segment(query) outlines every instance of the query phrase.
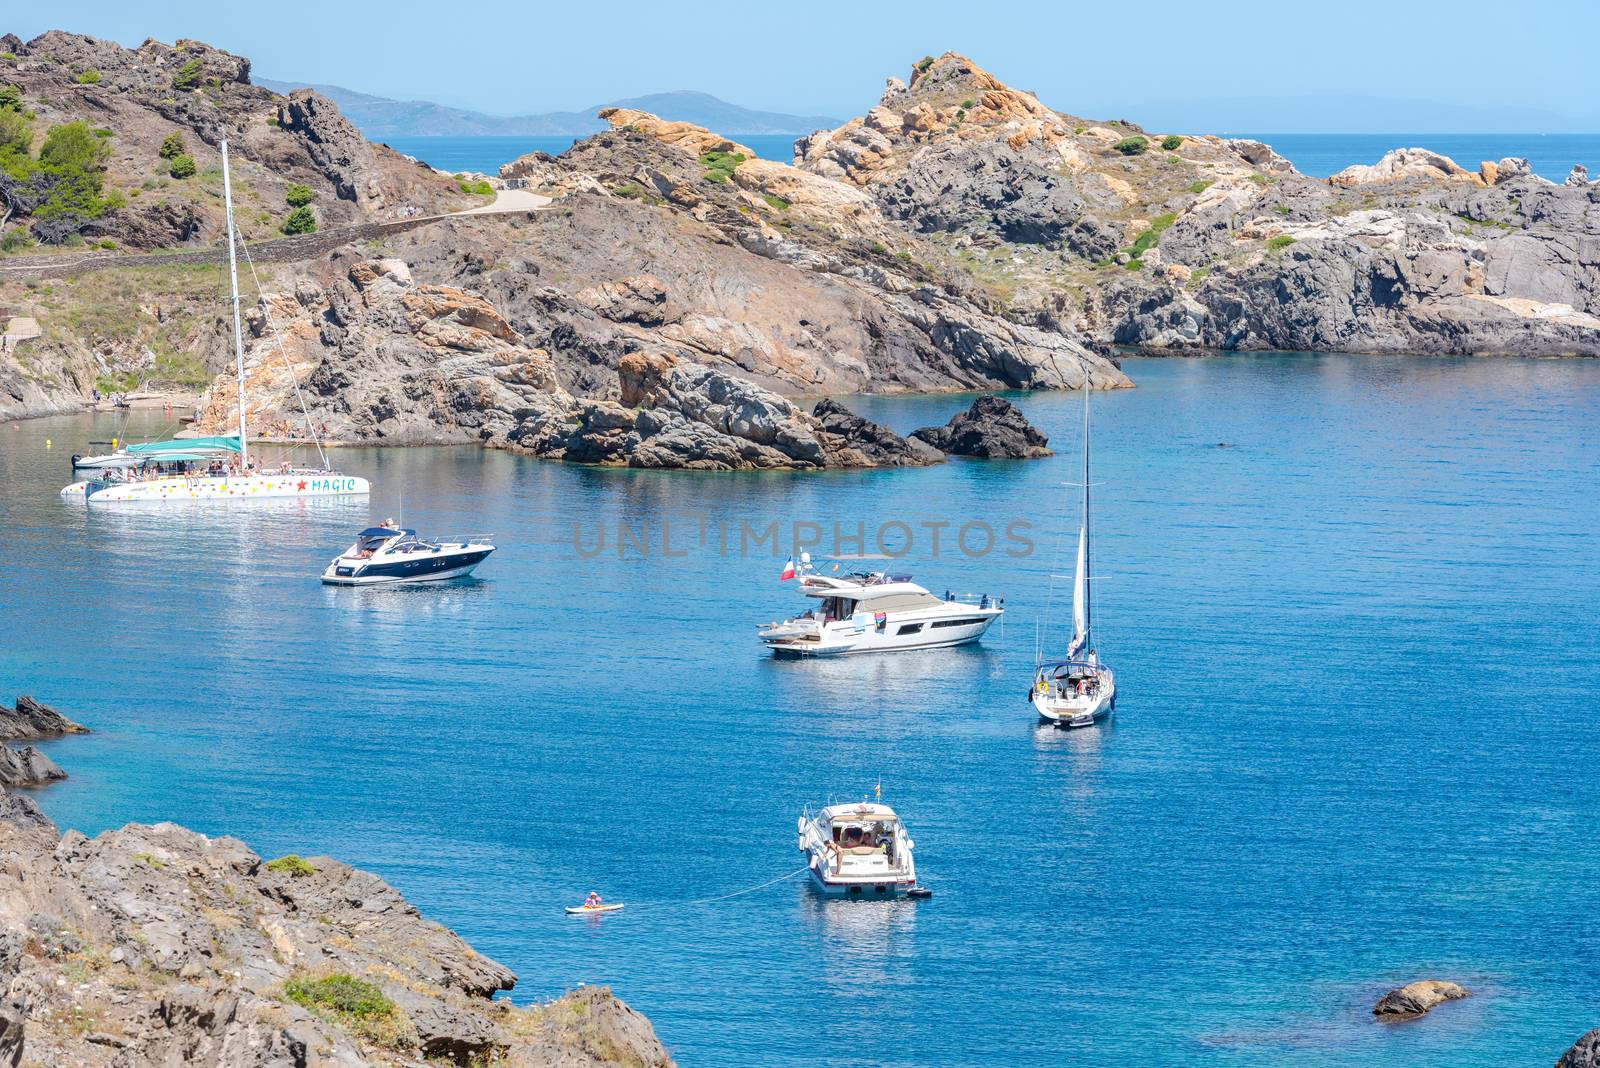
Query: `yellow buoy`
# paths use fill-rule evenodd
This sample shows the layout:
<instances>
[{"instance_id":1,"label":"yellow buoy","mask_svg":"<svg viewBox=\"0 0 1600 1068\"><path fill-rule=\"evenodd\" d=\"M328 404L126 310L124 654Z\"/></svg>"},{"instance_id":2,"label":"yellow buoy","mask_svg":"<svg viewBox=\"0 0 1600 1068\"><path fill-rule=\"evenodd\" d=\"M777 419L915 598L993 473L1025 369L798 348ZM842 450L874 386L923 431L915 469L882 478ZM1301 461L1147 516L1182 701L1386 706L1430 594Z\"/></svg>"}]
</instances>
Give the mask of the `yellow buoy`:
<instances>
[{"instance_id":1,"label":"yellow buoy","mask_svg":"<svg viewBox=\"0 0 1600 1068\"><path fill-rule=\"evenodd\" d=\"M45 447L48 449L52 447L52 443L50 439L47 438L45 442Z\"/></svg>"}]
</instances>

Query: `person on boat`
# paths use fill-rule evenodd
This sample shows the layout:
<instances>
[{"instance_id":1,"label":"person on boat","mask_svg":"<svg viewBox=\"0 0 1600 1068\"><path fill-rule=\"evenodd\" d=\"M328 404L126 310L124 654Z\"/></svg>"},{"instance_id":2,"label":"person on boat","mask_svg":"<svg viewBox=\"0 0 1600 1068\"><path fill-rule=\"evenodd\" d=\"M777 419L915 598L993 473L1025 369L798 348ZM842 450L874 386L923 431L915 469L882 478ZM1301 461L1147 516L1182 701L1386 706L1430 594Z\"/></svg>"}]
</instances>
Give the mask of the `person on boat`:
<instances>
[{"instance_id":1,"label":"person on boat","mask_svg":"<svg viewBox=\"0 0 1600 1068\"><path fill-rule=\"evenodd\" d=\"M597 892L591 891L587 896L584 903L584 907L589 908L595 908L603 906L603 899Z\"/></svg>"}]
</instances>

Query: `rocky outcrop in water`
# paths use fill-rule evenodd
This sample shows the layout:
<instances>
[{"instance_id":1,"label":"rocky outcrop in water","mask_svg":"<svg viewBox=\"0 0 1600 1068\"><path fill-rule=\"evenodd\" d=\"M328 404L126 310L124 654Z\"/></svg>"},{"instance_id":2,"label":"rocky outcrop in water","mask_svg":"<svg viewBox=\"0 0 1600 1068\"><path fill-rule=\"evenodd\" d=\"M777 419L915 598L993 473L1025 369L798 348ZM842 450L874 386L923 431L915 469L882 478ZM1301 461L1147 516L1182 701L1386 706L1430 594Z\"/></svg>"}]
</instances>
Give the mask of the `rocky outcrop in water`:
<instances>
[{"instance_id":1,"label":"rocky outcrop in water","mask_svg":"<svg viewBox=\"0 0 1600 1068\"><path fill-rule=\"evenodd\" d=\"M849 466L923 466L945 462L942 452L915 438L904 438L885 427L858 415L830 398L825 398L814 406L812 414L819 424L822 432L833 440L834 447L841 451L852 450L860 454L860 461Z\"/></svg>"},{"instance_id":2,"label":"rocky outcrop in water","mask_svg":"<svg viewBox=\"0 0 1600 1068\"><path fill-rule=\"evenodd\" d=\"M1418 1018L1444 1002L1469 997L1469 991L1454 982L1429 979L1416 981L1387 993L1376 1003L1372 1011L1375 1017L1383 1021L1401 1021Z\"/></svg>"},{"instance_id":3,"label":"rocky outcrop in water","mask_svg":"<svg viewBox=\"0 0 1600 1068\"><path fill-rule=\"evenodd\" d=\"M14 707L8 708L0 703L0 740L41 740L59 737L70 734L89 733L87 728L71 720L53 708L25 695L17 698Z\"/></svg>"},{"instance_id":4,"label":"rocky outcrop in water","mask_svg":"<svg viewBox=\"0 0 1600 1068\"><path fill-rule=\"evenodd\" d=\"M955 415L944 426L920 428L910 436L944 453L970 457L1015 459L1053 456L1045 435L1030 424L1021 411L1009 401L995 396L981 396L968 409Z\"/></svg>"},{"instance_id":5,"label":"rocky outcrop in water","mask_svg":"<svg viewBox=\"0 0 1600 1068\"><path fill-rule=\"evenodd\" d=\"M1600 1027L1583 1034L1555 1063L1555 1068L1600 1068Z\"/></svg>"},{"instance_id":6,"label":"rocky outcrop in water","mask_svg":"<svg viewBox=\"0 0 1600 1068\"><path fill-rule=\"evenodd\" d=\"M38 786L67 778L66 774L55 762L31 745L16 748L0 745L0 787L27 787Z\"/></svg>"},{"instance_id":7,"label":"rocky outcrop in water","mask_svg":"<svg viewBox=\"0 0 1600 1068\"><path fill-rule=\"evenodd\" d=\"M546 1005L522 1008L492 997L517 981L508 969L476 953L451 932L425 919L383 880L325 857L264 860L232 838L209 838L170 824L132 825L89 839L74 831L61 835L27 798L5 793L0 807L0 977L6 985L0 1012L0 1050L35 1064L78 1064L141 1068L179 1064L237 1068L489 1063L532 1066L665 1066L672 1062L647 1021L602 988L583 989Z\"/></svg>"}]
</instances>

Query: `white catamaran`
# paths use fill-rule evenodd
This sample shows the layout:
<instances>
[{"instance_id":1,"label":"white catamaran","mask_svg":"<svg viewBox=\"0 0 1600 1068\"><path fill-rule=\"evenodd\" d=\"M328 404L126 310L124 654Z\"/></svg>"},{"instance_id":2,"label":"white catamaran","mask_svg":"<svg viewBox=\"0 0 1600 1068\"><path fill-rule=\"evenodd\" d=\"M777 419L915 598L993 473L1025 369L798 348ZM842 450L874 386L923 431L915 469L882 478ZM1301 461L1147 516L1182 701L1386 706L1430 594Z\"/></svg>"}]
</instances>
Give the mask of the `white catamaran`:
<instances>
[{"instance_id":1,"label":"white catamaran","mask_svg":"<svg viewBox=\"0 0 1600 1068\"><path fill-rule=\"evenodd\" d=\"M221 142L221 150L232 300L233 332L237 381L238 435L167 440L132 446L99 460L92 477L68 485L61 491L62 497L81 498L90 503L161 502L252 499L368 494L369 481L324 467L320 469L299 468L287 463L263 469L250 459L245 410L245 367L236 258L236 239L227 141Z\"/></svg>"},{"instance_id":2,"label":"white catamaran","mask_svg":"<svg viewBox=\"0 0 1600 1068\"><path fill-rule=\"evenodd\" d=\"M1064 660L1038 664L1029 697L1041 720L1062 727L1086 727L1102 721L1114 711L1116 691L1113 672L1100 658L1092 639L1092 603L1090 529L1090 437L1089 380L1085 374L1081 522L1074 580L1073 611L1073 635Z\"/></svg>"}]
</instances>

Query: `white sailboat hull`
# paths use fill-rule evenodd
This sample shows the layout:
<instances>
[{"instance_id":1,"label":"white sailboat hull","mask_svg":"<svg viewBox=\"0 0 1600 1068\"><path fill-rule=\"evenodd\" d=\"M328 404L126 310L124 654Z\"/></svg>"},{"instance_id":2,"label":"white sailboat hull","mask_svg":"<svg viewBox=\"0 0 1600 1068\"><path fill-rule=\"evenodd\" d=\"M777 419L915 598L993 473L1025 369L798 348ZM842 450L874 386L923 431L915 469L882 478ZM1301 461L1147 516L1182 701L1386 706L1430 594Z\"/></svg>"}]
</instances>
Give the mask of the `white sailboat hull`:
<instances>
[{"instance_id":1,"label":"white sailboat hull","mask_svg":"<svg viewBox=\"0 0 1600 1068\"><path fill-rule=\"evenodd\" d=\"M194 501L245 500L364 495L370 493L370 485L365 478L341 474L292 472L287 474L257 474L242 476L172 477L133 482L103 482L91 480L72 484L62 490L62 496L80 496L90 504L123 503L182 503Z\"/></svg>"},{"instance_id":2,"label":"white sailboat hull","mask_svg":"<svg viewBox=\"0 0 1600 1068\"><path fill-rule=\"evenodd\" d=\"M1065 728L1078 728L1092 726L1109 718L1115 707L1115 688L1113 684L1091 697L1060 699L1047 695L1035 694L1032 701L1041 721Z\"/></svg>"}]
</instances>

